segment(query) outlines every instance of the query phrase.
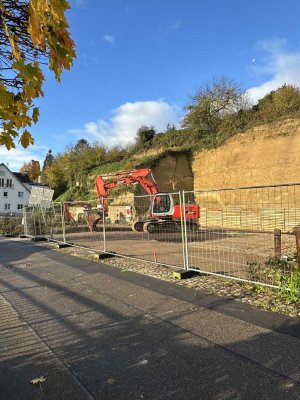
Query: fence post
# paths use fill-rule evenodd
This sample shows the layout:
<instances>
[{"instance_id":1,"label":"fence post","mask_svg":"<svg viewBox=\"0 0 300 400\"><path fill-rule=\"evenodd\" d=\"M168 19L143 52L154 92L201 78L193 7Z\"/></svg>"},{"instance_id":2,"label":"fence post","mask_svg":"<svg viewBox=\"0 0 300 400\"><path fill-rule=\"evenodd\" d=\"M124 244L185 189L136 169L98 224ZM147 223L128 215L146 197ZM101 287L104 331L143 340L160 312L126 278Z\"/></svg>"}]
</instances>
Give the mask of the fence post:
<instances>
[{"instance_id":1,"label":"fence post","mask_svg":"<svg viewBox=\"0 0 300 400\"><path fill-rule=\"evenodd\" d=\"M300 268L300 229L298 228L294 230L296 241L297 258L298 260L298 268Z\"/></svg>"},{"instance_id":2,"label":"fence post","mask_svg":"<svg viewBox=\"0 0 300 400\"><path fill-rule=\"evenodd\" d=\"M27 233L26 226L26 207L23 207L23 212L22 210L23 214L22 222L23 226L23 233L26 237Z\"/></svg>"},{"instance_id":3,"label":"fence post","mask_svg":"<svg viewBox=\"0 0 300 400\"><path fill-rule=\"evenodd\" d=\"M281 230L279 229L275 229L274 232L274 254L276 258L281 259L282 254L281 237Z\"/></svg>"},{"instance_id":4,"label":"fence post","mask_svg":"<svg viewBox=\"0 0 300 400\"><path fill-rule=\"evenodd\" d=\"M184 218L185 210L183 204L181 191L178 192L179 196L180 212L180 217L181 235L182 245L183 263L183 267L185 271L186 269L186 258L185 239L185 233L184 222Z\"/></svg>"},{"instance_id":5,"label":"fence post","mask_svg":"<svg viewBox=\"0 0 300 400\"><path fill-rule=\"evenodd\" d=\"M61 204L61 211L62 225L63 241L65 244L66 242L66 236L65 221L64 204L63 202L59 203Z\"/></svg>"},{"instance_id":6,"label":"fence post","mask_svg":"<svg viewBox=\"0 0 300 400\"><path fill-rule=\"evenodd\" d=\"M52 242L53 238L53 222L51 218L50 234L50 239Z\"/></svg>"},{"instance_id":7,"label":"fence post","mask_svg":"<svg viewBox=\"0 0 300 400\"><path fill-rule=\"evenodd\" d=\"M189 264L188 249L187 230L186 211L185 190L182 191L183 197L183 214L184 232L185 251L185 269L188 270L189 270Z\"/></svg>"},{"instance_id":8,"label":"fence post","mask_svg":"<svg viewBox=\"0 0 300 400\"><path fill-rule=\"evenodd\" d=\"M103 197L102 199L102 210L103 216L102 221L103 219L102 223L103 231L103 251L105 252L107 251L106 244L106 225L105 227L106 212L104 206L105 206Z\"/></svg>"},{"instance_id":9,"label":"fence post","mask_svg":"<svg viewBox=\"0 0 300 400\"><path fill-rule=\"evenodd\" d=\"M33 214L33 218L34 232L34 237L38 236L37 235L36 230L36 211L35 213L36 208L34 206L33 208L33 212L32 210Z\"/></svg>"},{"instance_id":10,"label":"fence post","mask_svg":"<svg viewBox=\"0 0 300 400\"><path fill-rule=\"evenodd\" d=\"M38 210L38 214L39 230L39 236L43 236L42 233L42 229L41 218L41 214L42 210L41 206L39 206Z\"/></svg>"}]
</instances>

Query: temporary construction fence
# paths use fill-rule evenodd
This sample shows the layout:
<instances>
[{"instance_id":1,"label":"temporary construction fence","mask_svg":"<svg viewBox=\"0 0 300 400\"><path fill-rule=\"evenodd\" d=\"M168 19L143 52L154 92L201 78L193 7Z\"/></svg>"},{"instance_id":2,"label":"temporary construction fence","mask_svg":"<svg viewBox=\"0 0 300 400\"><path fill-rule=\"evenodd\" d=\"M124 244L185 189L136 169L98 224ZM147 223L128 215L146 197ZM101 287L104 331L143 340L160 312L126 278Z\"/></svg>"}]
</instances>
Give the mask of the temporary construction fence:
<instances>
[{"instance_id":1,"label":"temporary construction fence","mask_svg":"<svg viewBox=\"0 0 300 400\"><path fill-rule=\"evenodd\" d=\"M240 280L249 281L274 286L279 286L281 280L290 275L293 269L299 268L295 236L300 226L300 184L231 188L215 190L207 190L192 192L184 192L184 204L194 202L201 205L200 224L200 229L196 232L187 231L186 242L187 265L189 269L196 270L211 274L225 276Z\"/></svg>"},{"instance_id":2,"label":"temporary construction fence","mask_svg":"<svg viewBox=\"0 0 300 400\"><path fill-rule=\"evenodd\" d=\"M19 235L23 233L23 228L22 223L23 215L19 213L5 213L1 215L0 216L0 235L10 236Z\"/></svg>"},{"instance_id":3,"label":"temporary construction fence","mask_svg":"<svg viewBox=\"0 0 300 400\"><path fill-rule=\"evenodd\" d=\"M99 253L113 254L155 263L249 282L278 287L282 279L289 276L293 270L299 268L295 236L300 228L300 183L294 184L220 189L216 190L184 191L166 194L171 198L172 207L179 206L182 212L174 219L169 218L167 223L155 224L151 229L143 227L143 221L149 220L153 196L136 196L132 194L122 195L117 198L109 197L106 203L100 204L96 201L83 201L55 203L47 209L29 207L24 210L25 234L44 237L48 239L90 249ZM189 208L192 204L199 206L200 212L198 220L189 217ZM300 253L300 235L297 249ZM133 224L138 227L137 231L132 229Z\"/></svg>"}]
</instances>

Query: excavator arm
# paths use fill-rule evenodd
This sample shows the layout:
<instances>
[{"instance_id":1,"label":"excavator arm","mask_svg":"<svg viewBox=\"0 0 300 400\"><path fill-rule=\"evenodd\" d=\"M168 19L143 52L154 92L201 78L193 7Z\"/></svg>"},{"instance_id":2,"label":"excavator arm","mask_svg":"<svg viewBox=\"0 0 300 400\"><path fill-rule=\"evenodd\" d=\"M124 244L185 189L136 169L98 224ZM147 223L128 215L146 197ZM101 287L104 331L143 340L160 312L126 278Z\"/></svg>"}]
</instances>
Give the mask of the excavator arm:
<instances>
[{"instance_id":1,"label":"excavator arm","mask_svg":"<svg viewBox=\"0 0 300 400\"><path fill-rule=\"evenodd\" d=\"M150 169L138 169L140 170L121 171L105 176L106 180L104 180L102 176L98 176L95 180L95 187L97 195L99 202L103 205L104 211L108 211L108 203L107 198L111 189L121 187L138 183L142 186L147 193L152 196L159 192L158 186L153 177ZM153 182L146 177L149 175L151 175Z\"/></svg>"}]
</instances>

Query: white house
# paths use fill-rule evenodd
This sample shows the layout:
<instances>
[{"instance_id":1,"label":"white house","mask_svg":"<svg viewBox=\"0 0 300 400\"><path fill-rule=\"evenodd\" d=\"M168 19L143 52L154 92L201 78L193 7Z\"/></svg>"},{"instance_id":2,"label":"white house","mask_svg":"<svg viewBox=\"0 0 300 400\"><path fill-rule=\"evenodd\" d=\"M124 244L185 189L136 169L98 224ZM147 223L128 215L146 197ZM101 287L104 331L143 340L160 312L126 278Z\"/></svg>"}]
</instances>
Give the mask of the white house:
<instances>
[{"instance_id":1,"label":"white house","mask_svg":"<svg viewBox=\"0 0 300 400\"><path fill-rule=\"evenodd\" d=\"M29 180L28 174L24 173L17 173L11 172L7 166L3 162L0 165L0 214L13 213L22 213L23 207L27 205L28 203L32 187L36 185Z\"/></svg>"}]
</instances>

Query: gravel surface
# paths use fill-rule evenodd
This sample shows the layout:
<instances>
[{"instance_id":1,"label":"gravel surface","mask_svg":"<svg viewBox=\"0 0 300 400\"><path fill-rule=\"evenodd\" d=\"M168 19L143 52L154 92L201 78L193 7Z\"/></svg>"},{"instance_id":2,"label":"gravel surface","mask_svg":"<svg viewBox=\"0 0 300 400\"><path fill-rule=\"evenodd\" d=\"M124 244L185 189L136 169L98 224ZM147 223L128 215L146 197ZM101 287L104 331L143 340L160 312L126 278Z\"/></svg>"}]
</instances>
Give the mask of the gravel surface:
<instances>
[{"instance_id":1,"label":"gravel surface","mask_svg":"<svg viewBox=\"0 0 300 400\"><path fill-rule=\"evenodd\" d=\"M285 314L291 317L295 317L300 318L300 303L288 304L281 295L279 290L266 287L212 276L196 275L191 278L183 280L174 279L173 274L174 269L148 262L118 257L113 257L98 261L122 269L124 272L131 271L146 275L171 282L197 290L206 292L223 297L227 297L262 308L266 310ZM62 252L83 258L94 259L95 253L90 250L82 248L72 247L57 249L56 244L43 242L39 246L46 246L56 250Z\"/></svg>"}]
</instances>

